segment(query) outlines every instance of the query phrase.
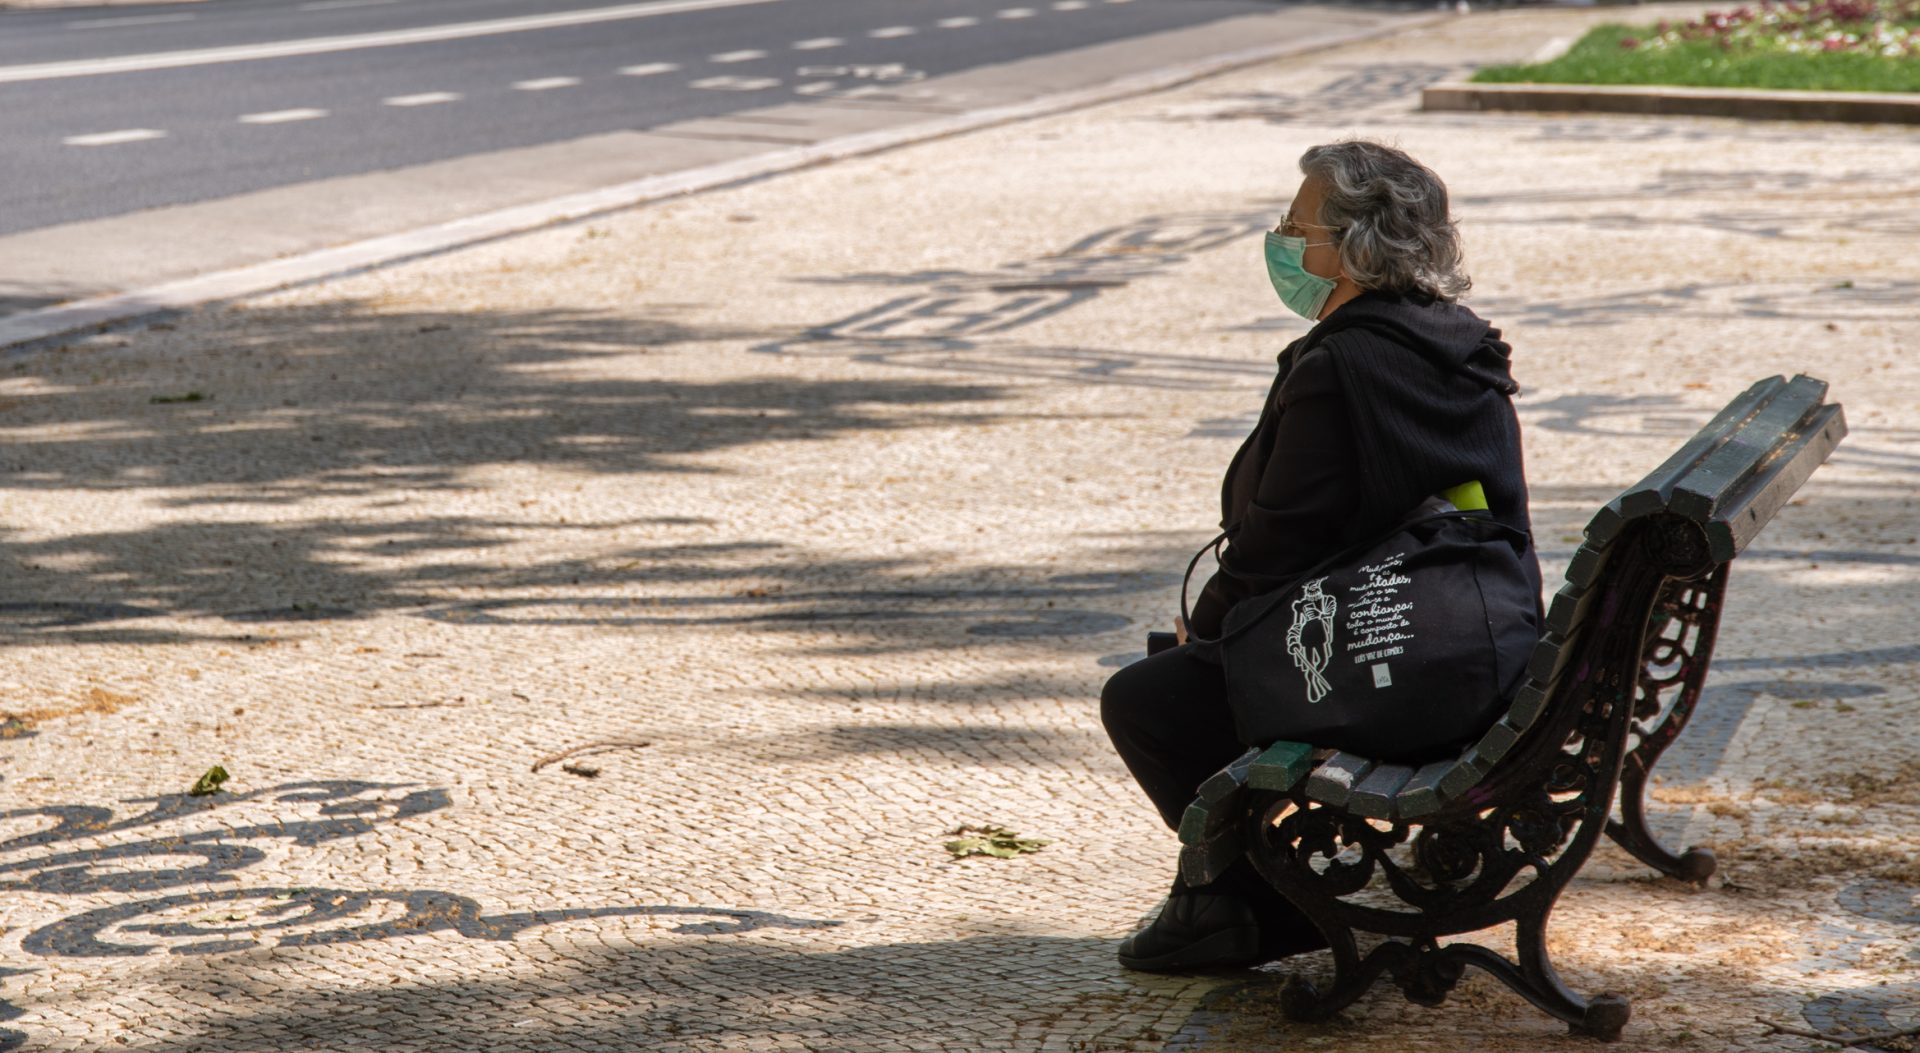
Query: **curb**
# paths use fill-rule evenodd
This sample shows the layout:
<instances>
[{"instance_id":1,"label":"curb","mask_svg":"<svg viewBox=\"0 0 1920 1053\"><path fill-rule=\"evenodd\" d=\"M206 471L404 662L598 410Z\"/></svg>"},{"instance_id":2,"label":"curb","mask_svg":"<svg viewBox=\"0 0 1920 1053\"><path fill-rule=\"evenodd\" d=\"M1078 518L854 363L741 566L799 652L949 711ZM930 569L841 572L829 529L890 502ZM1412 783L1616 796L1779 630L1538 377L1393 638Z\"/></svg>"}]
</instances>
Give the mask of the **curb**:
<instances>
[{"instance_id":1,"label":"curb","mask_svg":"<svg viewBox=\"0 0 1920 1053\"><path fill-rule=\"evenodd\" d=\"M201 275L130 292L95 297L0 318L0 346L11 358L34 350L17 345L34 344L155 314L248 297L346 276L688 194L737 186L786 172L1157 92L1278 58L1390 36L1456 16L1435 14L1306 41L1264 45L1115 79L1099 85L878 131L855 134L503 209L268 262Z\"/></svg>"},{"instance_id":2,"label":"curb","mask_svg":"<svg viewBox=\"0 0 1920 1053\"><path fill-rule=\"evenodd\" d=\"M1920 123L1920 93L1832 92L1642 86L1527 84L1496 84L1444 82L1424 88L1421 108L1425 111L1501 111L1590 112L1664 116L1700 116L1766 120L1828 121L1859 123Z\"/></svg>"}]
</instances>

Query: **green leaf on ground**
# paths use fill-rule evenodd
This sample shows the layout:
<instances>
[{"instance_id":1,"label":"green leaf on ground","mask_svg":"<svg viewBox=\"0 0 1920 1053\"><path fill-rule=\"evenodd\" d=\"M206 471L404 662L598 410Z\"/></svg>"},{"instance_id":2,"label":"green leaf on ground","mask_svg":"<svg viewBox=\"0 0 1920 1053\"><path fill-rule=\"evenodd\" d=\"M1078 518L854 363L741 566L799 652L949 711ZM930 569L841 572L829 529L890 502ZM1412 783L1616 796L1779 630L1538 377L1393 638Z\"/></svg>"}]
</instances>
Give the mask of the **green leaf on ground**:
<instances>
[{"instance_id":1,"label":"green leaf on ground","mask_svg":"<svg viewBox=\"0 0 1920 1053\"><path fill-rule=\"evenodd\" d=\"M981 826L968 826L964 825L950 832L958 839L946 841L945 846L955 859L979 855L1001 858L1013 858L1021 854L1037 852L1052 841L1045 839L1023 838L1013 831L997 825Z\"/></svg>"},{"instance_id":2,"label":"green leaf on ground","mask_svg":"<svg viewBox=\"0 0 1920 1053\"><path fill-rule=\"evenodd\" d=\"M192 796L205 796L220 792L222 784L230 778L229 773L221 766L215 765L200 777L188 792Z\"/></svg>"}]
</instances>

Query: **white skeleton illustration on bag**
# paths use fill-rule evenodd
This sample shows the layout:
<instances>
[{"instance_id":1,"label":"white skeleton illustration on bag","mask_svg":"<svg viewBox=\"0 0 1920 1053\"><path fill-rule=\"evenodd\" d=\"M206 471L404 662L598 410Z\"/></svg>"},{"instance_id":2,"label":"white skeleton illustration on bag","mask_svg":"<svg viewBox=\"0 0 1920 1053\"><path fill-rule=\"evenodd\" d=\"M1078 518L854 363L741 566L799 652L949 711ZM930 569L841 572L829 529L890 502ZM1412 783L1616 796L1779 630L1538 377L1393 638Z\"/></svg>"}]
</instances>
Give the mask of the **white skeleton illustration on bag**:
<instances>
[{"instance_id":1,"label":"white skeleton illustration on bag","mask_svg":"<svg viewBox=\"0 0 1920 1053\"><path fill-rule=\"evenodd\" d=\"M1331 687L1322 674L1329 663L1333 650L1333 630L1337 604L1334 597L1323 594L1322 585L1326 578L1305 582L1302 592L1292 603L1294 617L1286 637L1287 647L1295 665L1305 676L1307 702L1316 704L1329 693ZM1318 643L1309 649L1302 637L1307 627L1317 621L1321 630Z\"/></svg>"}]
</instances>

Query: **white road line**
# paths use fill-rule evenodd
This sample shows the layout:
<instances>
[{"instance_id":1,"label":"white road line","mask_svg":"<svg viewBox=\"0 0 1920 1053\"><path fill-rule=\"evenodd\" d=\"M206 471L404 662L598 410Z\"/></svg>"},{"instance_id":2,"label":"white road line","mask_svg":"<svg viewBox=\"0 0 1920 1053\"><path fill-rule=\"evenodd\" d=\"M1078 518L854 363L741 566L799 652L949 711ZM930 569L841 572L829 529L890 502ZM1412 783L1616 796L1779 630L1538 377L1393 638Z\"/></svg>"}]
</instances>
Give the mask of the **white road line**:
<instances>
[{"instance_id":1,"label":"white road line","mask_svg":"<svg viewBox=\"0 0 1920 1053\"><path fill-rule=\"evenodd\" d=\"M580 85L581 79L574 77L548 77L515 82L512 86L517 90L528 91L544 91Z\"/></svg>"},{"instance_id":2,"label":"white road line","mask_svg":"<svg viewBox=\"0 0 1920 1053\"><path fill-rule=\"evenodd\" d=\"M798 85L793 89L797 94L806 95L815 95L824 94L833 90L838 85L837 81L827 80L825 81L813 81Z\"/></svg>"},{"instance_id":3,"label":"white road line","mask_svg":"<svg viewBox=\"0 0 1920 1053\"><path fill-rule=\"evenodd\" d=\"M1063 12L1070 12L1084 10L1090 5L1084 0L1060 0L1051 5L1053 10Z\"/></svg>"},{"instance_id":4,"label":"white road line","mask_svg":"<svg viewBox=\"0 0 1920 1053\"><path fill-rule=\"evenodd\" d=\"M697 10L778 3L783 0L654 0L647 2L581 10L379 32L189 50L0 67L0 83L6 83L164 69L404 45L643 18Z\"/></svg>"},{"instance_id":5,"label":"white road line","mask_svg":"<svg viewBox=\"0 0 1920 1053\"><path fill-rule=\"evenodd\" d=\"M834 47L845 44L845 39L836 37L824 37L798 41L791 45L794 50L816 50Z\"/></svg>"},{"instance_id":6,"label":"white road line","mask_svg":"<svg viewBox=\"0 0 1920 1053\"><path fill-rule=\"evenodd\" d=\"M446 103L458 101L463 97L460 93L442 91L390 97L383 100L384 105L399 107L413 107Z\"/></svg>"},{"instance_id":7,"label":"white road line","mask_svg":"<svg viewBox=\"0 0 1920 1053\"><path fill-rule=\"evenodd\" d=\"M188 21L196 17L196 13L171 13L143 16L127 16L80 20L66 23L64 28L75 29L87 29L126 26L153 25Z\"/></svg>"},{"instance_id":8,"label":"white road line","mask_svg":"<svg viewBox=\"0 0 1920 1053\"><path fill-rule=\"evenodd\" d=\"M79 146L100 146L156 139L165 137L167 133L163 131L150 129L127 129L117 131L79 135L63 139L64 145Z\"/></svg>"},{"instance_id":9,"label":"white road line","mask_svg":"<svg viewBox=\"0 0 1920 1053\"><path fill-rule=\"evenodd\" d=\"M909 36L917 32L916 27L906 26L891 26L873 30L868 33L869 37L877 39L888 39Z\"/></svg>"},{"instance_id":10,"label":"white road line","mask_svg":"<svg viewBox=\"0 0 1920 1053\"><path fill-rule=\"evenodd\" d=\"M780 79L763 77L756 78L729 76L719 76L693 81L689 86L695 88L708 90L755 91L778 86Z\"/></svg>"},{"instance_id":11,"label":"white road line","mask_svg":"<svg viewBox=\"0 0 1920 1053\"><path fill-rule=\"evenodd\" d=\"M328 116L329 111L322 109L302 108L277 111L262 112L244 115L239 118L239 122L251 124L276 124L318 119Z\"/></svg>"},{"instance_id":12,"label":"white road line","mask_svg":"<svg viewBox=\"0 0 1920 1053\"><path fill-rule=\"evenodd\" d=\"M726 64L757 60L767 56L766 51L753 49L744 49L735 51L714 54L709 57L711 62Z\"/></svg>"},{"instance_id":13,"label":"white road line","mask_svg":"<svg viewBox=\"0 0 1920 1053\"><path fill-rule=\"evenodd\" d=\"M314 0L314 2L303 3L297 6L297 10L304 11L313 11L355 8L390 5L398 0Z\"/></svg>"},{"instance_id":14,"label":"white road line","mask_svg":"<svg viewBox=\"0 0 1920 1053\"><path fill-rule=\"evenodd\" d=\"M978 25L979 21L976 17L961 16L942 19L935 23L941 28L964 28Z\"/></svg>"},{"instance_id":15,"label":"white road line","mask_svg":"<svg viewBox=\"0 0 1920 1053\"><path fill-rule=\"evenodd\" d=\"M654 62L620 68L619 72L625 76L641 77L662 74L676 71L681 68L678 64L667 62Z\"/></svg>"},{"instance_id":16,"label":"white road line","mask_svg":"<svg viewBox=\"0 0 1920 1053\"><path fill-rule=\"evenodd\" d=\"M996 17L1009 20L1031 18L1037 13L1031 8L1007 8L997 12Z\"/></svg>"}]
</instances>

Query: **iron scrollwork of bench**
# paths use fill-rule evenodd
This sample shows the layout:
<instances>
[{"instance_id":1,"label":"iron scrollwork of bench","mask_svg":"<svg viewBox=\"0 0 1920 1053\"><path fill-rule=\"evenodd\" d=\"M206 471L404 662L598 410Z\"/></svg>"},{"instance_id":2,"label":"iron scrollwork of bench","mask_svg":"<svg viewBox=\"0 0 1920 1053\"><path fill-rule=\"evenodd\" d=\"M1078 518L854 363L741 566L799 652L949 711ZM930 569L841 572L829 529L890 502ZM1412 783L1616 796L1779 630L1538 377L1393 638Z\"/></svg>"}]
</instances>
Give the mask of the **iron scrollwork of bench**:
<instances>
[{"instance_id":1,"label":"iron scrollwork of bench","mask_svg":"<svg viewBox=\"0 0 1920 1053\"><path fill-rule=\"evenodd\" d=\"M1577 1033L1615 1040L1628 1020L1631 1005L1621 995L1580 996L1565 986L1547 956L1545 933L1552 907L1603 834L1661 873L1703 884L1716 867L1710 850L1674 852L1659 843L1646 824L1644 793L1657 759L1685 728L1706 681L1730 564L1847 433L1840 406L1824 402L1825 383L1802 376L1763 380L1734 400L1660 467L1599 510L1569 566L1566 584L1554 598L1525 683L1499 722L1460 755L1416 768L1285 742L1246 754L1205 782L1181 821L1182 870L1190 884L1206 883L1243 855L1319 927L1330 943L1336 974L1325 990L1296 975L1282 993L1283 1008L1292 1019L1323 1019L1353 1002L1385 974L1416 1004L1439 1004L1471 965L1487 972ZM1510 922L1515 925L1515 958L1466 940L1441 941ZM1363 956L1356 933L1382 937Z\"/></svg>"}]
</instances>

